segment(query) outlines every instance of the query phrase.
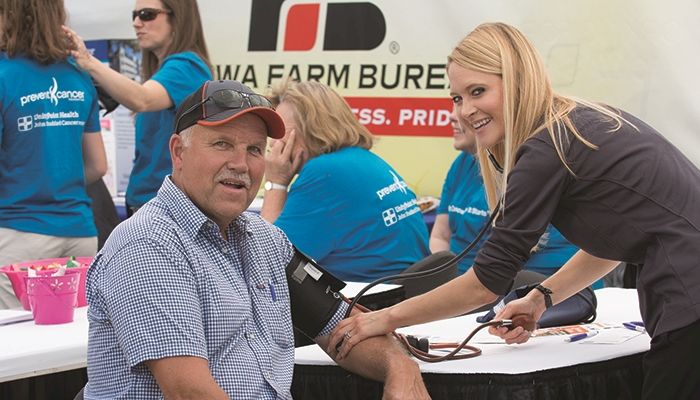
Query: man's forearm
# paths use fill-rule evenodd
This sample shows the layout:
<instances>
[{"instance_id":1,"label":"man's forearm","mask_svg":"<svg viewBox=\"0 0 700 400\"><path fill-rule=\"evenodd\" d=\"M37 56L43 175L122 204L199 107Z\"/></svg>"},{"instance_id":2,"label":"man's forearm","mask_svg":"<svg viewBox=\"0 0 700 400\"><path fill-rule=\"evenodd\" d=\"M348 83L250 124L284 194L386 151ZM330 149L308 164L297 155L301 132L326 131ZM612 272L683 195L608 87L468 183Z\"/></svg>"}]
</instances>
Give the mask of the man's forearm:
<instances>
[{"instance_id":1,"label":"man's forearm","mask_svg":"<svg viewBox=\"0 0 700 400\"><path fill-rule=\"evenodd\" d=\"M430 397L424 384L418 364L412 359L396 339L390 335L372 337L359 343L354 347L352 352L341 360L336 360L341 367L364 377L375 380L384 382L384 399L429 399ZM328 335L317 339L317 343L324 349L328 346Z\"/></svg>"},{"instance_id":2,"label":"man's forearm","mask_svg":"<svg viewBox=\"0 0 700 400\"><path fill-rule=\"evenodd\" d=\"M415 361L411 359L408 353L394 337L390 335L375 337L365 340L357 345L350 354L339 362L340 366L350 371L371 379L383 382L392 370L397 369L408 370L419 374L419 368Z\"/></svg>"}]
</instances>

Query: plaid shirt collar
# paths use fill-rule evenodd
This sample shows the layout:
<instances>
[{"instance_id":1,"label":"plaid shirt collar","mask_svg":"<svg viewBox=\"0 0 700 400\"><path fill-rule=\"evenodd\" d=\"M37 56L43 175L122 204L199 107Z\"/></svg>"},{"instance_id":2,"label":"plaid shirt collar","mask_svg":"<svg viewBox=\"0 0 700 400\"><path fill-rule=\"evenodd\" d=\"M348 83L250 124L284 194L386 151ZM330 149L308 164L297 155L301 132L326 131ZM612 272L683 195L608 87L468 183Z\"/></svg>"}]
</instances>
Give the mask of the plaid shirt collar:
<instances>
[{"instance_id":1,"label":"plaid shirt collar","mask_svg":"<svg viewBox=\"0 0 700 400\"><path fill-rule=\"evenodd\" d=\"M195 205L192 201L172 180L168 174L159 190L157 196L163 199L163 203L176 221L182 222L182 228L193 237L198 235L204 230L214 225L218 231L218 226ZM229 240L235 236L236 232L245 232L248 236L253 234L249 221L249 218L244 212L230 223L227 228L227 235Z\"/></svg>"}]
</instances>

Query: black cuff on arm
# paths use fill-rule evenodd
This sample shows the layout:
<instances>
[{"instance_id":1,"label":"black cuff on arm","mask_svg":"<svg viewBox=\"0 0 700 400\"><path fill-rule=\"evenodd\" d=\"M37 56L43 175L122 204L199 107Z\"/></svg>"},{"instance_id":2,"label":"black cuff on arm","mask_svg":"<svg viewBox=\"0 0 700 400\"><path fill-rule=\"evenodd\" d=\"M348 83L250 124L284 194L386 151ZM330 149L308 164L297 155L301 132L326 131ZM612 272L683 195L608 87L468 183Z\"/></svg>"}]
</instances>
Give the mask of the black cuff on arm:
<instances>
[{"instance_id":1,"label":"black cuff on arm","mask_svg":"<svg viewBox=\"0 0 700 400\"><path fill-rule=\"evenodd\" d=\"M548 309L552 307L553 303L552 304L551 294L554 293L550 289L545 287L540 284L539 284L534 287L534 288L541 292L543 295L546 309Z\"/></svg>"},{"instance_id":2,"label":"black cuff on arm","mask_svg":"<svg viewBox=\"0 0 700 400\"><path fill-rule=\"evenodd\" d=\"M346 284L325 270L313 260L295 248L295 254L286 269L286 273L289 289L293 326L312 340L318 335L334 315L341 303L339 292Z\"/></svg>"}]
</instances>

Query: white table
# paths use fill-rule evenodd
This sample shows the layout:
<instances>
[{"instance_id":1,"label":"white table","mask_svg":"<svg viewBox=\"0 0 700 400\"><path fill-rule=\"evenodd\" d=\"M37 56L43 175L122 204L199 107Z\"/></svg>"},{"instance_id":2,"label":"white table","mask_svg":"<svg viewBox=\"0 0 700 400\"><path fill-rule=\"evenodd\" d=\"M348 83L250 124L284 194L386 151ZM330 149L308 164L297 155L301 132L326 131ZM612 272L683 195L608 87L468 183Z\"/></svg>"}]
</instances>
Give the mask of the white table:
<instances>
[{"instance_id":1,"label":"white table","mask_svg":"<svg viewBox=\"0 0 700 400\"><path fill-rule=\"evenodd\" d=\"M343 295L349 298L352 298L364 288L368 283L352 282L346 282L346 286L340 291ZM400 285L390 284L380 284L373 287L369 290L362 296L367 295L377 294L385 292L396 289L400 287Z\"/></svg>"},{"instance_id":2,"label":"white table","mask_svg":"<svg viewBox=\"0 0 700 400\"><path fill-rule=\"evenodd\" d=\"M524 345L508 346L501 344L475 344L483 350L483 354L477 358L433 364L420 362L420 366L424 374L511 374L516 375L535 371L550 370L576 364L595 363L645 352L649 347L649 337L643 334L621 344L609 345L597 345L581 343L565 343L562 337L534 338ZM76 309L75 321L69 324L37 326L33 321L24 322L0 327L0 382L82 368L86 366L88 329L87 307ZM618 323L640 319L636 294L636 290L609 288L596 291L598 299L598 322ZM403 329L409 333L447 337L465 336L476 324L473 316L464 316L456 318ZM295 356L297 367L332 367L336 364L316 345L298 348ZM351 296L363 286L352 284L344 292ZM387 286L376 289L381 291L394 286Z\"/></svg>"},{"instance_id":3,"label":"white table","mask_svg":"<svg viewBox=\"0 0 700 400\"><path fill-rule=\"evenodd\" d=\"M564 341L565 336L536 337L521 345L508 346L500 343L474 343L484 352L478 358L437 363L421 363L422 372L441 373L495 373L516 374L556 368L576 364L601 361L647 351L651 340L647 334L641 334L623 343L606 345L600 344L590 344L585 341L570 343ZM626 321L641 320L636 289L607 288L596 290L598 302L598 315L596 322L619 324ZM479 323L475 321L475 314L404 328L400 332L424 336L464 339ZM303 365L335 365L334 361L318 346L311 345L296 349L295 363ZM477 338L490 338L497 339L487 334L481 335ZM518 362L513 358L522 359L527 362Z\"/></svg>"},{"instance_id":4,"label":"white table","mask_svg":"<svg viewBox=\"0 0 700 400\"><path fill-rule=\"evenodd\" d=\"M565 336L555 336L531 338L526 344L509 346L503 343L469 343L482 349L482 355L475 358L437 363L418 362L427 382L430 376L441 376L440 381L443 386L448 378L458 382L464 382L464 377L493 376L511 376L518 377L533 374L540 377L551 370L558 371L572 366L604 364L608 360L615 360L645 352L649 349L650 337L646 334L640 334L620 344L592 344L585 341L570 343L564 341ZM327 381L329 386L326 391L318 390L327 397L334 390L352 392L354 388L344 387L345 382L350 382L339 371L337 382L332 369L336 364L317 346L307 346L296 349L295 358L295 389L300 389L293 392L297 397L314 398L303 391L310 385L321 385ZM605 288L596 291L598 302L598 316L595 322L619 325L623 322L640 320L640 315L636 289ZM404 333L462 340L478 325L473 314L460 317L400 329ZM500 340L489 335L483 329L484 335L479 334L476 338L481 338L495 342ZM627 335L625 328L611 328L611 332L616 331L621 335Z\"/></svg>"},{"instance_id":5,"label":"white table","mask_svg":"<svg viewBox=\"0 0 700 400\"><path fill-rule=\"evenodd\" d=\"M53 325L37 325L32 321L0 326L0 382L15 380L24 378L86 367L88 334L87 307L76 308L73 323Z\"/></svg>"}]
</instances>

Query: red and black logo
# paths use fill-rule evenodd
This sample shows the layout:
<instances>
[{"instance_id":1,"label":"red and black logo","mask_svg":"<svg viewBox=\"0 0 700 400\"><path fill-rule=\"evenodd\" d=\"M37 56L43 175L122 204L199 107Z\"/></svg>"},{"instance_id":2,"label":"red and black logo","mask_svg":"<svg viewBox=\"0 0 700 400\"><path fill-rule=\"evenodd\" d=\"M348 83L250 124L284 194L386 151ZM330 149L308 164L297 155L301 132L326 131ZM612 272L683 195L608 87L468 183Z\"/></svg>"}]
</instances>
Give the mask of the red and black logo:
<instances>
[{"instance_id":1,"label":"red and black logo","mask_svg":"<svg viewBox=\"0 0 700 400\"><path fill-rule=\"evenodd\" d=\"M386 30L386 22L383 14L377 6L368 2L333 2L327 4L325 26L323 30L323 50L371 50L380 45L385 38ZM319 18L321 3L307 3L291 5L287 11L283 51L309 51L315 46L319 30ZM248 48L249 51L276 51L281 9L284 0L252 0L252 6Z\"/></svg>"}]
</instances>

